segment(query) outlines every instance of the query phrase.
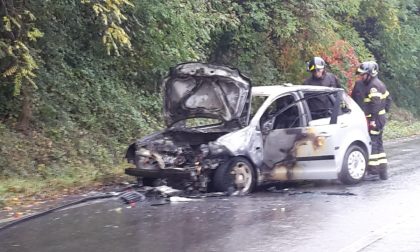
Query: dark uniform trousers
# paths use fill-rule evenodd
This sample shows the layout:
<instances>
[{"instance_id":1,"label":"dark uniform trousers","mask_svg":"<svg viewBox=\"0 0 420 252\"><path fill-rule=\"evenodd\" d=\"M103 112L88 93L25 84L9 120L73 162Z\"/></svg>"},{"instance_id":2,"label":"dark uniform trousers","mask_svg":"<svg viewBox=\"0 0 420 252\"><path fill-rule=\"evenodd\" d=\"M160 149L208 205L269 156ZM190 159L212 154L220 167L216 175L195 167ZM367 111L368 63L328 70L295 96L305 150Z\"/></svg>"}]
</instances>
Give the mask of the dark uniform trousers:
<instances>
[{"instance_id":1,"label":"dark uniform trousers","mask_svg":"<svg viewBox=\"0 0 420 252\"><path fill-rule=\"evenodd\" d=\"M371 154L369 157L368 165L370 169L375 170L377 170L381 168L386 168L388 162L386 156L386 154L383 147L383 138L382 140L383 133L383 129L377 128L373 129L370 129L369 132L371 138L372 144L372 149ZM378 120L382 121L384 127L386 120L385 115L381 115L379 116L383 118L378 118Z\"/></svg>"},{"instance_id":2,"label":"dark uniform trousers","mask_svg":"<svg viewBox=\"0 0 420 252\"><path fill-rule=\"evenodd\" d=\"M364 107L365 113L369 127L369 133L371 138L372 144L372 149L371 154L369 157L368 166L370 170L377 171L382 168L386 168L388 163L387 159L386 154L383 147L383 139L382 141L383 132L386 122L386 112L388 112L391 103L391 99L385 85L377 77L373 77L367 85L365 90Z\"/></svg>"}]
</instances>

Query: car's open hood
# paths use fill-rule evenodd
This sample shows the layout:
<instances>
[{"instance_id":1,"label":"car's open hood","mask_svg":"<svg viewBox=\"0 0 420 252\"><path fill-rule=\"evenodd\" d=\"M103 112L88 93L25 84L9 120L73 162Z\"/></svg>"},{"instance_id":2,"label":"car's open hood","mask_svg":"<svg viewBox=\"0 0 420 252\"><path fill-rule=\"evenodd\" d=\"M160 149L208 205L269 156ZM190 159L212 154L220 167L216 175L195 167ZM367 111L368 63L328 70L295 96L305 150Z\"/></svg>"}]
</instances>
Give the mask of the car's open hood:
<instances>
[{"instance_id":1,"label":"car's open hood","mask_svg":"<svg viewBox=\"0 0 420 252\"><path fill-rule=\"evenodd\" d=\"M251 83L249 79L241 74L238 70L227 67L200 63L183 63L171 69L169 75L163 80L164 108L164 112L166 123L168 127L179 121L189 118L194 118L198 117L218 119L225 122L237 121L242 126L248 122L248 111L250 96Z\"/></svg>"}]
</instances>

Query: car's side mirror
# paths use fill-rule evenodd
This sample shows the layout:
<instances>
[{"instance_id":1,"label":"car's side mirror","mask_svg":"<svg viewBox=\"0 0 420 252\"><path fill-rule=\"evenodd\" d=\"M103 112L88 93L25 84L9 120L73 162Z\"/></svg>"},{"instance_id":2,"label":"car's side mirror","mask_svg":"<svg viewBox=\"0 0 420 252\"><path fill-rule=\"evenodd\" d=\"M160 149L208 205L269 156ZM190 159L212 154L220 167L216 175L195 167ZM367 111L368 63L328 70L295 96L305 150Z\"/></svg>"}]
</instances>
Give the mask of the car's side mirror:
<instances>
[{"instance_id":1,"label":"car's side mirror","mask_svg":"<svg viewBox=\"0 0 420 252\"><path fill-rule=\"evenodd\" d=\"M261 128L262 135L263 134L268 134L270 130L274 129L273 128L273 126L275 118L273 118L271 119L266 121L262 123Z\"/></svg>"},{"instance_id":2,"label":"car's side mirror","mask_svg":"<svg viewBox=\"0 0 420 252\"><path fill-rule=\"evenodd\" d=\"M351 112L351 110L344 101L341 101L340 106L341 110L343 113L347 113Z\"/></svg>"},{"instance_id":3,"label":"car's side mirror","mask_svg":"<svg viewBox=\"0 0 420 252\"><path fill-rule=\"evenodd\" d=\"M348 113L351 112L351 109L347 107L343 107L345 108L342 108L342 112L344 113Z\"/></svg>"}]
</instances>

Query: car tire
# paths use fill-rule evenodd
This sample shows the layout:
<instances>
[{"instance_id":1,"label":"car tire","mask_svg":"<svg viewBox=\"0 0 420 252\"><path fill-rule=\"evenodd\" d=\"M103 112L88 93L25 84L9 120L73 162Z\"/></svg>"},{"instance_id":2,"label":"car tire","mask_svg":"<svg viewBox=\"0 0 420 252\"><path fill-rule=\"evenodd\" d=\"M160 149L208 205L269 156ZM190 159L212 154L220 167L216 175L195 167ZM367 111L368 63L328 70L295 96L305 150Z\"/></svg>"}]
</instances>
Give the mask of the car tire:
<instances>
[{"instance_id":1,"label":"car tire","mask_svg":"<svg viewBox=\"0 0 420 252\"><path fill-rule=\"evenodd\" d=\"M357 145L351 145L347 150L344 156L342 168L339 174L339 180L344 184L350 185L355 184L361 181L364 177L366 172L367 166L367 154L364 149Z\"/></svg>"},{"instance_id":2,"label":"car tire","mask_svg":"<svg viewBox=\"0 0 420 252\"><path fill-rule=\"evenodd\" d=\"M147 178L137 177L138 184L141 186L146 186L153 187L157 186L159 182L158 179L154 178Z\"/></svg>"},{"instance_id":3,"label":"car tire","mask_svg":"<svg viewBox=\"0 0 420 252\"><path fill-rule=\"evenodd\" d=\"M255 170L253 166L246 158L242 157L235 157L220 165L216 170L213 177L213 186L216 191L227 192L234 195L244 195L250 193L254 189L256 177Z\"/></svg>"}]
</instances>

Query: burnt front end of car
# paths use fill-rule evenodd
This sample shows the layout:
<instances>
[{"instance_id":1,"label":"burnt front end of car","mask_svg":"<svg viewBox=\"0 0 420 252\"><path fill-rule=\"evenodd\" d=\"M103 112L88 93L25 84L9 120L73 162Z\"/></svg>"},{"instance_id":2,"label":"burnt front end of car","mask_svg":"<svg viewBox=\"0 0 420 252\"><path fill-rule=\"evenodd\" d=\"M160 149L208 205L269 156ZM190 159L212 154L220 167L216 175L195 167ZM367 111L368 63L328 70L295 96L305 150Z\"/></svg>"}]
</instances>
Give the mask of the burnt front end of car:
<instances>
[{"instance_id":1,"label":"burnt front end of car","mask_svg":"<svg viewBox=\"0 0 420 252\"><path fill-rule=\"evenodd\" d=\"M155 179L165 179L168 185L173 183L186 187L206 189L212 173L223 162L228 153L225 148L213 143L222 136L248 126L250 115L251 83L247 77L241 74L239 70L224 66L192 62L180 64L172 68L162 82L163 104L163 116L167 128L162 132L154 134L137 141L128 148L126 159L136 167L126 169L126 173L149 181Z\"/></svg>"},{"instance_id":2,"label":"burnt front end of car","mask_svg":"<svg viewBox=\"0 0 420 252\"><path fill-rule=\"evenodd\" d=\"M126 156L128 162L136 166L125 169L126 174L147 180L162 179L169 185L181 189L196 189L200 191L206 191L213 171L226 159L229 154L223 147L215 146L211 142L228 132L223 131L211 132L175 131L166 131L148 138L138 140L128 148Z\"/></svg>"}]
</instances>

